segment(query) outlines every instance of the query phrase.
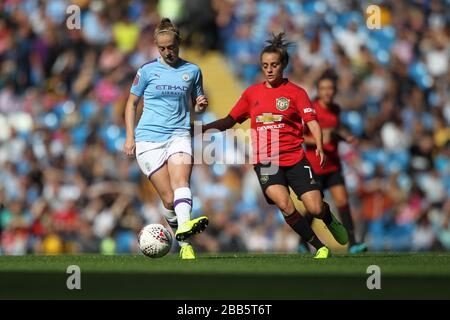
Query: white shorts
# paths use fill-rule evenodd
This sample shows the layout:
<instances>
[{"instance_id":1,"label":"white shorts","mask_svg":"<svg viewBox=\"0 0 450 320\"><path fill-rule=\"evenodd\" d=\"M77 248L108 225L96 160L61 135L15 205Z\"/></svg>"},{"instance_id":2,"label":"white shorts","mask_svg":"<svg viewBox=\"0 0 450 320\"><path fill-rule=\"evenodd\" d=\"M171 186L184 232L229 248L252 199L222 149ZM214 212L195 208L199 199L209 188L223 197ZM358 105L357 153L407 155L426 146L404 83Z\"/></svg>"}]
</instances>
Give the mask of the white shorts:
<instances>
[{"instance_id":1,"label":"white shorts","mask_svg":"<svg viewBox=\"0 0 450 320\"><path fill-rule=\"evenodd\" d=\"M136 159L141 170L148 178L163 166L172 155L178 153L185 153L192 156L191 136L174 136L165 142L154 142L142 141L136 142Z\"/></svg>"}]
</instances>

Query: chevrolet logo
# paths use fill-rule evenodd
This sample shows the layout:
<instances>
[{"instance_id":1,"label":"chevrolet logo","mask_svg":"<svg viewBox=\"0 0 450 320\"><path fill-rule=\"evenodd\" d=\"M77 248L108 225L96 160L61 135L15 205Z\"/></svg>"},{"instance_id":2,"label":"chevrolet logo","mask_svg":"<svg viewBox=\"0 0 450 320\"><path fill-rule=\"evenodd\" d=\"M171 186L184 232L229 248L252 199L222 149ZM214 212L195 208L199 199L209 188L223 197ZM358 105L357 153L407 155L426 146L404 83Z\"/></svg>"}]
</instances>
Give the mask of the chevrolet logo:
<instances>
[{"instance_id":1,"label":"chevrolet logo","mask_svg":"<svg viewBox=\"0 0 450 320\"><path fill-rule=\"evenodd\" d=\"M281 122L283 117L283 115L278 115L270 113L262 113L261 115L257 116L256 117L256 122L258 123L262 123L266 124L276 122Z\"/></svg>"}]
</instances>

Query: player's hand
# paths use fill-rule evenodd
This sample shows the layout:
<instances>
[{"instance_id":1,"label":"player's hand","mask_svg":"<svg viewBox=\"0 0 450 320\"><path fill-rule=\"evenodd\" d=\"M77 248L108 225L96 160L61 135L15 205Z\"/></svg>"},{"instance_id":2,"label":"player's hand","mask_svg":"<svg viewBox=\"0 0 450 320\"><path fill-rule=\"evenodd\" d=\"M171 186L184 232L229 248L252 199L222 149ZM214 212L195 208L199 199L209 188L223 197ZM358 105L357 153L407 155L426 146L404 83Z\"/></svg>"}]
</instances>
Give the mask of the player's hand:
<instances>
[{"instance_id":1,"label":"player's hand","mask_svg":"<svg viewBox=\"0 0 450 320\"><path fill-rule=\"evenodd\" d=\"M128 138L130 137L127 137L123 147L123 152L127 155L134 155L135 149L135 142L134 137Z\"/></svg>"},{"instance_id":2,"label":"player's hand","mask_svg":"<svg viewBox=\"0 0 450 320\"><path fill-rule=\"evenodd\" d=\"M206 96L202 95L196 98L195 112L197 113L201 113L205 111L208 106L208 101Z\"/></svg>"},{"instance_id":3,"label":"player's hand","mask_svg":"<svg viewBox=\"0 0 450 320\"><path fill-rule=\"evenodd\" d=\"M316 156L319 157L320 161L320 166L323 168L325 166L326 162L326 157L324 152L323 149L317 148L316 151Z\"/></svg>"},{"instance_id":4,"label":"player's hand","mask_svg":"<svg viewBox=\"0 0 450 320\"><path fill-rule=\"evenodd\" d=\"M356 137L352 135L351 135L346 138L346 142L351 144L354 145L358 145L359 143L359 139Z\"/></svg>"}]
</instances>

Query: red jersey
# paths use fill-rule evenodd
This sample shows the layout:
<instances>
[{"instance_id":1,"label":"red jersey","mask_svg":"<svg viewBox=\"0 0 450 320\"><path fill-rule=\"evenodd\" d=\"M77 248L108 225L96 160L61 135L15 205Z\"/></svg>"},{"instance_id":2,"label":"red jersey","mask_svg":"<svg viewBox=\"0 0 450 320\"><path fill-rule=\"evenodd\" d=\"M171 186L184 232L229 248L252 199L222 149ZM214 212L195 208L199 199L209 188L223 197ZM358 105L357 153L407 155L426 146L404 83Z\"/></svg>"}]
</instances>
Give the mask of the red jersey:
<instances>
[{"instance_id":1,"label":"red jersey","mask_svg":"<svg viewBox=\"0 0 450 320\"><path fill-rule=\"evenodd\" d=\"M320 165L320 160L315 153L316 147L314 146L306 146L306 157L312 166L315 173L319 175L326 174L340 170L341 167L338 152L338 140L332 136L329 143L324 144L323 149L327 159L324 169ZM333 104L330 108L325 108L317 100L313 102L313 106L316 112L319 124L322 129L337 129L339 126L339 118L340 108L337 104Z\"/></svg>"},{"instance_id":2,"label":"red jersey","mask_svg":"<svg viewBox=\"0 0 450 320\"><path fill-rule=\"evenodd\" d=\"M246 89L239 100L229 114L234 120L241 123L250 117L251 121L252 138L252 143L254 158L254 162L259 163L271 162L280 166L288 166L293 165L302 160L305 155L302 147L303 137L303 129L302 120L305 123L316 119L316 113L305 90L287 80L277 88L268 88L265 83L255 84Z\"/></svg>"}]
</instances>

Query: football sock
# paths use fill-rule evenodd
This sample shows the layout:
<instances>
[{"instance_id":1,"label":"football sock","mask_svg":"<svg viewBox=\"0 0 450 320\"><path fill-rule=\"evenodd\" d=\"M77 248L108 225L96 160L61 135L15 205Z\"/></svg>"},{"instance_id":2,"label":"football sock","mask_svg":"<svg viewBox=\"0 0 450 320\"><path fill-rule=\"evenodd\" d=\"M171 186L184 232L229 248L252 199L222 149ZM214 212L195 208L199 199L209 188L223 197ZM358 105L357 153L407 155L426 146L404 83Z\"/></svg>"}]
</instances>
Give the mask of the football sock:
<instances>
[{"instance_id":1,"label":"football sock","mask_svg":"<svg viewBox=\"0 0 450 320\"><path fill-rule=\"evenodd\" d=\"M311 214L307 212L304 216L310 226L312 226L312 223L314 218ZM307 251L310 251L310 247L309 249L307 240L302 237L300 241L300 245L303 245L304 247Z\"/></svg>"},{"instance_id":2,"label":"football sock","mask_svg":"<svg viewBox=\"0 0 450 320\"><path fill-rule=\"evenodd\" d=\"M323 247L324 245L318 238L315 234L311 227L306 218L301 215L296 209L292 214L284 217L289 226L298 234L309 243L317 249Z\"/></svg>"},{"instance_id":3,"label":"football sock","mask_svg":"<svg viewBox=\"0 0 450 320\"><path fill-rule=\"evenodd\" d=\"M187 187L183 187L175 190L174 193L174 208L177 218L179 225L183 225L187 221L191 220L192 198L191 190Z\"/></svg>"},{"instance_id":4,"label":"football sock","mask_svg":"<svg viewBox=\"0 0 450 320\"><path fill-rule=\"evenodd\" d=\"M168 224L171 228L174 234L176 233L178 226L177 216L176 215L174 210L166 210L163 215ZM189 242L187 241L178 241L179 246L183 246L189 244Z\"/></svg>"},{"instance_id":5,"label":"football sock","mask_svg":"<svg viewBox=\"0 0 450 320\"><path fill-rule=\"evenodd\" d=\"M312 224L314 217L315 216L311 215L308 211L304 216L310 225L312 225Z\"/></svg>"},{"instance_id":6,"label":"football sock","mask_svg":"<svg viewBox=\"0 0 450 320\"><path fill-rule=\"evenodd\" d=\"M318 218L323 220L323 221L327 226L331 224L332 220L332 218L330 208L328 204L324 200L323 202L322 213L318 216L317 216Z\"/></svg>"},{"instance_id":7,"label":"football sock","mask_svg":"<svg viewBox=\"0 0 450 320\"><path fill-rule=\"evenodd\" d=\"M163 214L165 219L171 228L176 230L178 228L178 224L176 215L174 210L172 210L166 209Z\"/></svg>"},{"instance_id":8,"label":"football sock","mask_svg":"<svg viewBox=\"0 0 450 320\"><path fill-rule=\"evenodd\" d=\"M338 211L340 215L342 222L344 226L347 230L349 238L349 242L350 246L355 244L356 242L354 232L354 228L353 221L351 215L350 209L348 205L338 207Z\"/></svg>"}]
</instances>

